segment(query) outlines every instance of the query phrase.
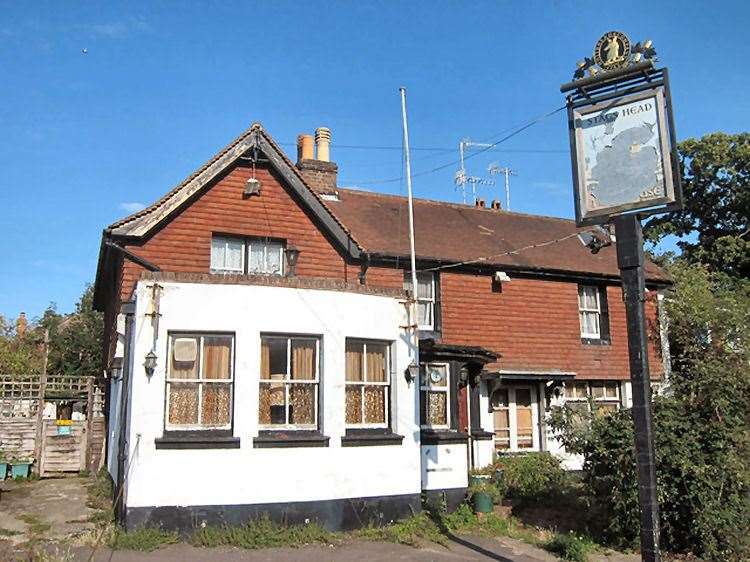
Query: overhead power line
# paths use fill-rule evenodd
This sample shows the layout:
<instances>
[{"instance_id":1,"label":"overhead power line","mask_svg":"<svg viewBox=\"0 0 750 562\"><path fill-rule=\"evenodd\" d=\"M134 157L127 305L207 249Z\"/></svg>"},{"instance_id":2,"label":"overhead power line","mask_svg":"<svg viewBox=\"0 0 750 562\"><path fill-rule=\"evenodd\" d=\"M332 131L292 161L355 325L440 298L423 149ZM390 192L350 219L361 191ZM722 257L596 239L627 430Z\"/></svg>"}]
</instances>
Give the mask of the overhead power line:
<instances>
[{"instance_id":1,"label":"overhead power line","mask_svg":"<svg viewBox=\"0 0 750 562\"><path fill-rule=\"evenodd\" d=\"M479 263L487 262L501 257L518 254L535 248L547 246L565 241L578 236L579 232L575 232L560 238L552 239L547 241L536 243L512 250L460 262L431 268L421 269L420 272L428 272L460 267L464 265L469 265Z\"/></svg>"},{"instance_id":2,"label":"overhead power line","mask_svg":"<svg viewBox=\"0 0 750 562\"><path fill-rule=\"evenodd\" d=\"M554 110L539 116L522 125L493 143L464 157L464 160L475 157L491 150L495 147L545 119L565 109L567 106L562 106ZM431 169L418 172L412 174L412 178L423 176L460 164L460 158ZM370 180L366 181L350 182L355 185L367 185L382 184L398 182L402 180L402 176L393 178ZM503 132L492 136L497 136Z\"/></svg>"},{"instance_id":3,"label":"overhead power line","mask_svg":"<svg viewBox=\"0 0 750 562\"><path fill-rule=\"evenodd\" d=\"M351 145L332 143L332 148L341 149L379 150L386 151L399 151L404 150L399 146L358 145ZM493 152L516 153L562 154L567 154L569 150L557 149L492 149ZM456 147L410 147L410 151L437 152L454 152ZM280 145L283 146L295 147L297 143L285 142L281 142Z\"/></svg>"}]
</instances>

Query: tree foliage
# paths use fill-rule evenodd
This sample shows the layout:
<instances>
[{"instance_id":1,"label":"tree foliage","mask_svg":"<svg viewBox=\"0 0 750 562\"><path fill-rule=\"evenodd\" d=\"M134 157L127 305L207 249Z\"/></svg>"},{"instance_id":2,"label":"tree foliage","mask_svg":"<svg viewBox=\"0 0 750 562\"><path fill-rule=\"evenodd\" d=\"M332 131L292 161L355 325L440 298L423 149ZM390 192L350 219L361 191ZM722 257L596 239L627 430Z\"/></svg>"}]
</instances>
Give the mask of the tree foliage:
<instances>
[{"instance_id":1,"label":"tree foliage","mask_svg":"<svg viewBox=\"0 0 750 562\"><path fill-rule=\"evenodd\" d=\"M670 343L673 355L673 370L669 393L654 400L654 424L659 503L661 508L662 544L668 550L693 553L711 560L745 560L750 553L750 411L750 320L750 281L710 272L705 266L691 265L678 261L669 268L675 282L674 291L667 303L670 322ZM606 416L594 416L585 424L576 424L569 410L554 411L552 425L561 432L567 449L584 455L584 480L591 498L606 514L605 538L614 544L633 546L638 542L639 521L637 476L635 462L633 425L630 411L622 411Z\"/></svg>"},{"instance_id":2,"label":"tree foliage","mask_svg":"<svg viewBox=\"0 0 750 562\"><path fill-rule=\"evenodd\" d=\"M25 375L39 373L43 367L44 355L44 331L48 330L49 346L47 373L52 375L81 376L99 375L102 367L102 352L103 322L101 314L93 310L93 287L88 285L76 305L74 312L69 314L58 314L55 304L50 304L39 319L27 329L25 335L20 335L16 332L14 324L0 316L0 374Z\"/></svg>"},{"instance_id":3,"label":"tree foliage","mask_svg":"<svg viewBox=\"0 0 750 562\"><path fill-rule=\"evenodd\" d=\"M682 257L694 263L704 263L714 271L720 271L747 278L750 274L750 133L733 134L713 133L698 139L688 139L679 144L684 202L684 210L652 219L645 225L644 233L651 242L658 242L668 235L683 237L697 233L697 238L694 242L689 238L679 241L678 245L682 251Z\"/></svg>"}]
</instances>

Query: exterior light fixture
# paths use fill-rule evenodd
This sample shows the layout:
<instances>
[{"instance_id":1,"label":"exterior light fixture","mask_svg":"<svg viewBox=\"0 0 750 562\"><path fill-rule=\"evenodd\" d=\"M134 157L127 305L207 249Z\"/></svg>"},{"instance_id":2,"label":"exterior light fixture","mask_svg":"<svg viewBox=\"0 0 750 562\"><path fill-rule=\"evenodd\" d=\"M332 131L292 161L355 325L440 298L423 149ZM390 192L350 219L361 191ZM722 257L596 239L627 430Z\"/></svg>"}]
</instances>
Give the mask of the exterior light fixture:
<instances>
[{"instance_id":1,"label":"exterior light fixture","mask_svg":"<svg viewBox=\"0 0 750 562\"><path fill-rule=\"evenodd\" d=\"M287 269L287 276L294 276L296 273L296 267L300 253L300 250L293 246L286 247L285 255L288 268Z\"/></svg>"},{"instance_id":2,"label":"exterior light fixture","mask_svg":"<svg viewBox=\"0 0 750 562\"><path fill-rule=\"evenodd\" d=\"M243 194L244 197L260 196L261 192L261 181L254 177L252 177L247 180Z\"/></svg>"},{"instance_id":3,"label":"exterior light fixture","mask_svg":"<svg viewBox=\"0 0 750 562\"><path fill-rule=\"evenodd\" d=\"M411 363L406 369L404 374L406 380L409 384L418 378L420 370L420 366L415 363Z\"/></svg>"},{"instance_id":4,"label":"exterior light fixture","mask_svg":"<svg viewBox=\"0 0 750 562\"><path fill-rule=\"evenodd\" d=\"M607 230L599 226L597 226L587 230L580 232L577 236L579 240L585 247L589 248L592 254L598 253L603 247L610 246L612 242L611 236Z\"/></svg>"},{"instance_id":5,"label":"exterior light fixture","mask_svg":"<svg viewBox=\"0 0 750 562\"><path fill-rule=\"evenodd\" d=\"M156 367L157 357L153 350L150 350L145 357L144 367L148 376L152 376L154 372Z\"/></svg>"}]
</instances>

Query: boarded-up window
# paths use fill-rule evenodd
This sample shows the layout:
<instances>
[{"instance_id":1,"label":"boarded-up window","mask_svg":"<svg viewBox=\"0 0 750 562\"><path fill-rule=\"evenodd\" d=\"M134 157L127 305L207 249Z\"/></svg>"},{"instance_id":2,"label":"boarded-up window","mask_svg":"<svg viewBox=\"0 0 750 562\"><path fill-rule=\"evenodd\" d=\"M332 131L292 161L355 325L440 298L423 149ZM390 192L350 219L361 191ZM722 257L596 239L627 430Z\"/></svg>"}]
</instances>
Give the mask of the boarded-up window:
<instances>
[{"instance_id":1,"label":"boarded-up window","mask_svg":"<svg viewBox=\"0 0 750 562\"><path fill-rule=\"evenodd\" d=\"M186 334L169 334L169 355L167 375L166 424L167 429L229 429L231 424L233 393L233 365L234 337L230 335Z\"/></svg>"}]
</instances>

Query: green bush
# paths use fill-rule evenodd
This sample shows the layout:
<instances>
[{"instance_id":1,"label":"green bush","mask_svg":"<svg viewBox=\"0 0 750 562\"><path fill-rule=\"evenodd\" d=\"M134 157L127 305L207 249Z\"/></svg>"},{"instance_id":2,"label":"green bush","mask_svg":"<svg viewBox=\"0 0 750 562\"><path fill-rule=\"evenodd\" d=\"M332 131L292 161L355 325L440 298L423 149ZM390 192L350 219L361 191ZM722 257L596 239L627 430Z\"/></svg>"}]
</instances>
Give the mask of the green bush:
<instances>
[{"instance_id":1,"label":"green bush","mask_svg":"<svg viewBox=\"0 0 750 562\"><path fill-rule=\"evenodd\" d=\"M589 539L575 535L573 532L568 534L556 534L553 538L543 545L545 549L557 555L563 560L575 562L588 562L589 556L596 548L596 544Z\"/></svg>"},{"instance_id":2,"label":"green bush","mask_svg":"<svg viewBox=\"0 0 750 562\"><path fill-rule=\"evenodd\" d=\"M741 561L750 559L750 393L750 283L731 280L692 266L677 265L669 269L675 280L675 291L668 304L673 365L669 395L654 398L653 423L662 548L673 552L691 553L708 560ZM584 455L583 484L594 508L601 513L602 539L615 546L634 547L639 543L639 509L633 423L630 411L620 411L607 416L593 416L584 424L573 424L563 408L552 413L551 426L559 431L567 451Z\"/></svg>"},{"instance_id":3,"label":"green bush","mask_svg":"<svg viewBox=\"0 0 750 562\"><path fill-rule=\"evenodd\" d=\"M506 490L506 496L523 499L531 499L552 496L558 493L565 485L567 476L560 464L560 460L551 454L545 452L541 453L530 453L517 455L501 456L496 460L496 467L499 471L498 484L501 490Z\"/></svg>"}]
</instances>

